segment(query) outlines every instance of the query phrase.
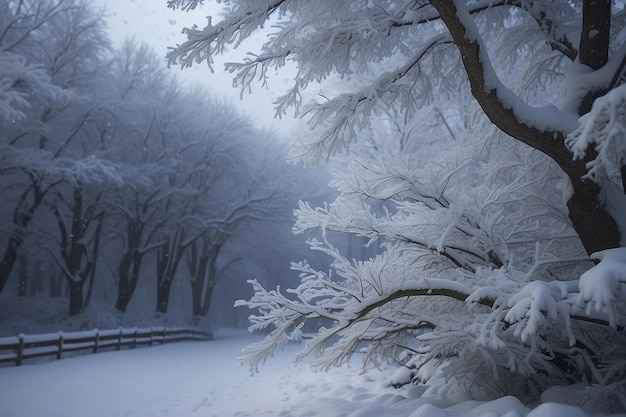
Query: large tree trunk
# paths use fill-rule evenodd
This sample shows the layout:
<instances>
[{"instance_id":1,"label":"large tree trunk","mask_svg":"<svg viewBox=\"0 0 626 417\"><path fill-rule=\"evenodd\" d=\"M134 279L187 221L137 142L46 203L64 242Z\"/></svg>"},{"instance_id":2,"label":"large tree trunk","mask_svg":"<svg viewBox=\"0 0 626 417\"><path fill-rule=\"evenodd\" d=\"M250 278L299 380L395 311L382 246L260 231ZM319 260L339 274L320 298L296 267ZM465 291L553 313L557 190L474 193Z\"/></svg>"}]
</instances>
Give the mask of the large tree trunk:
<instances>
[{"instance_id":1,"label":"large tree trunk","mask_svg":"<svg viewBox=\"0 0 626 417\"><path fill-rule=\"evenodd\" d=\"M171 286L172 280L157 287L156 310L157 314L158 313L166 314L168 310Z\"/></svg>"},{"instance_id":2,"label":"large tree trunk","mask_svg":"<svg viewBox=\"0 0 626 417\"><path fill-rule=\"evenodd\" d=\"M176 276L177 270L185 250L186 246L183 242L185 233L183 229L179 229L160 246L157 251L157 288L156 313L167 313L168 309L169 299L172 284Z\"/></svg>"},{"instance_id":3,"label":"large tree trunk","mask_svg":"<svg viewBox=\"0 0 626 417\"><path fill-rule=\"evenodd\" d=\"M83 295L83 288L84 282L80 280L68 280L70 294L69 303L69 314L71 316L80 314L82 311L84 306Z\"/></svg>"},{"instance_id":4,"label":"large tree trunk","mask_svg":"<svg viewBox=\"0 0 626 417\"><path fill-rule=\"evenodd\" d=\"M18 256L19 249L23 242L26 232L35 212L42 202L45 196L52 188L56 186L59 182L54 183L45 188L42 185L42 181L35 174L29 173L31 182L30 186L25 189L20 198L13 211L13 223L14 228L9 237L6 249L0 262L0 293L1 293L10 275ZM29 204L28 199L32 191L32 199Z\"/></svg>"},{"instance_id":5,"label":"large tree trunk","mask_svg":"<svg viewBox=\"0 0 626 417\"><path fill-rule=\"evenodd\" d=\"M188 260L189 272L191 276L192 302L193 315L198 318L207 316L211 305L212 297L217 279L217 267L216 265L222 245L218 243L212 244L209 236L205 234L200 238L192 242L190 249L190 255Z\"/></svg>"},{"instance_id":6,"label":"large tree trunk","mask_svg":"<svg viewBox=\"0 0 626 417\"><path fill-rule=\"evenodd\" d=\"M28 277L28 271L27 260L26 255L20 254L19 259L19 271L18 275L19 279L18 288L18 297L24 297L27 295Z\"/></svg>"},{"instance_id":7,"label":"large tree trunk","mask_svg":"<svg viewBox=\"0 0 626 417\"><path fill-rule=\"evenodd\" d=\"M579 47L579 60L581 64L586 65L595 70L599 69L607 63L609 58L610 27L611 13L611 0L585 0L583 3L583 22Z\"/></svg>"},{"instance_id":8,"label":"large tree trunk","mask_svg":"<svg viewBox=\"0 0 626 417\"><path fill-rule=\"evenodd\" d=\"M17 259L18 254L18 250L22 243L23 239L23 234L22 230L17 230L16 228L9 238L8 244L6 248L1 262L0 263L0 291L1 293L11 273L13 267Z\"/></svg>"},{"instance_id":9,"label":"large tree trunk","mask_svg":"<svg viewBox=\"0 0 626 417\"><path fill-rule=\"evenodd\" d=\"M73 201L71 208L71 218L69 228L57 206L52 206L51 210L56 219L60 235L60 259L63 263L64 275L68 283L70 295L70 315L75 315L81 312L89 301L96 269L100 238L105 211L95 214L96 204L89 205L83 212L84 200L82 186L74 186L72 191ZM92 236L88 236L88 229L94 222L96 226ZM87 297L83 295L84 284L89 281Z\"/></svg>"},{"instance_id":10,"label":"large tree trunk","mask_svg":"<svg viewBox=\"0 0 626 417\"><path fill-rule=\"evenodd\" d=\"M195 277L192 282L192 303L193 315L199 317L206 317L210 308L213 293L215 285L215 280L212 274L205 269L202 272L202 274ZM213 271L213 274L215 273L215 267L208 269Z\"/></svg>"},{"instance_id":11,"label":"large tree trunk","mask_svg":"<svg viewBox=\"0 0 626 417\"><path fill-rule=\"evenodd\" d=\"M203 304L197 314L193 314L196 316L202 317L206 317L208 314L211 304L213 294L215 286L211 285L210 285L206 287L204 296L205 300Z\"/></svg>"},{"instance_id":12,"label":"large tree trunk","mask_svg":"<svg viewBox=\"0 0 626 417\"><path fill-rule=\"evenodd\" d=\"M605 249L620 246L621 235L617 223L612 217L603 201L602 190L598 184L590 180L585 180L581 177L586 173L586 164L597 156L594 150L588 149L586 158L580 162L584 163L585 172L572 175L566 171L572 184L573 194L567 203L570 219L585 248L589 254ZM611 15L611 0L584 0L583 5L583 22L579 47L579 62L597 71L608 63L609 57L610 25ZM596 91L590 91L581 102L578 113L582 115L590 111L595 100L608 92L608 89Z\"/></svg>"},{"instance_id":13,"label":"large tree trunk","mask_svg":"<svg viewBox=\"0 0 626 417\"><path fill-rule=\"evenodd\" d=\"M141 267L142 257L141 255L135 252L134 254L125 256L125 258L121 263L119 272L118 293L116 304L116 309L124 313L126 310L131 299L134 294L137 285Z\"/></svg>"},{"instance_id":14,"label":"large tree trunk","mask_svg":"<svg viewBox=\"0 0 626 417\"><path fill-rule=\"evenodd\" d=\"M204 284L205 279L199 275L192 279L192 310L193 316L202 316L202 307L203 303L202 301L203 295L203 291L202 291Z\"/></svg>"},{"instance_id":15,"label":"large tree trunk","mask_svg":"<svg viewBox=\"0 0 626 417\"><path fill-rule=\"evenodd\" d=\"M566 202L569 210L569 216L576 232L580 238L583 245L588 254L611 248L619 247L621 238L619 228L615 220L610 214L605 206L601 201L601 190L599 185L590 180L583 180L579 178L576 180L570 179L574 192L570 199Z\"/></svg>"},{"instance_id":16,"label":"large tree trunk","mask_svg":"<svg viewBox=\"0 0 626 417\"><path fill-rule=\"evenodd\" d=\"M119 312L125 313L129 302L131 297L127 282L123 282L120 278L120 282L118 284L118 294L116 302L115 307Z\"/></svg>"}]
</instances>

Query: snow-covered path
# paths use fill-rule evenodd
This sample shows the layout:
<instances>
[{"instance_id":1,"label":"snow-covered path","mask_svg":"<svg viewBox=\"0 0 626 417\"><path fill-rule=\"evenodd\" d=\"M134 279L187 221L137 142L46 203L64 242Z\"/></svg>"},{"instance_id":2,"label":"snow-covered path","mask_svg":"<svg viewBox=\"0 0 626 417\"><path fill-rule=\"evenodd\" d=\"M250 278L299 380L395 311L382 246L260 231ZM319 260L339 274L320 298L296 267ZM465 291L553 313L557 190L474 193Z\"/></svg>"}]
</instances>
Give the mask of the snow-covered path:
<instances>
[{"instance_id":1,"label":"snow-covered path","mask_svg":"<svg viewBox=\"0 0 626 417\"><path fill-rule=\"evenodd\" d=\"M291 360L301 346L291 345L261 368L261 373L251 377L248 370L235 361L244 345L259 339L243 332L220 330L214 341L181 343L117 352L108 352L37 364L0 368L0 417L161 417L166 416L217 417L319 417L586 417L585 413L567 406L546 404L532 411L510 397L488 402L467 401L463 399L421 398L421 386L398 391L385 385L380 374L374 372L360 375L358 367L334 369L326 373L316 374L305 364L294 367Z\"/></svg>"},{"instance_id":2,"label":"snow-covered path","mask_svg":"<svg viewBox=\"0 0 626 417\"><path fill-rule=\"evenodd\" d=\"M181 343L117 352L107 352L38 364L27 364L21 367L0 368L0 417L70 417L193 416L276 415L289 398L284 388L299 370L290 366L289 358L281 356L272 362L275 366L267 366L260 375L251 376L246 368L239 366L235 359L243 346L255 339L238 332L220 332L215 341Z\"/></svg>"}]
</instances>

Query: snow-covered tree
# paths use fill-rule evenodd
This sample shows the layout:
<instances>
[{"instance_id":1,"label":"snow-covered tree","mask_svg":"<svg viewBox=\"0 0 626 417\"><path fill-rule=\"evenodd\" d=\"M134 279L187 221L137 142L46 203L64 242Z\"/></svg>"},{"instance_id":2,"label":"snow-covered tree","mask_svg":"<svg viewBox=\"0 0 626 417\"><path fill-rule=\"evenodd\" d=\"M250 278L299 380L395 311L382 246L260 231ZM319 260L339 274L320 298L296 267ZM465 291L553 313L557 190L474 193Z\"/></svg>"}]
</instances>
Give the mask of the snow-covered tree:
<instances>
[{"instance_id":1,"label":"snow-covered tree","mask_svg":"<svg viewBox=\"0 0 626 417\"><path fill-rule=\"evenodd\" d=\"M595 158L595 147L586 156L577 158L565 142L567 136L576 129L578 117L589 112L595 99L620 85L624 50L619 42L622 14L612 10L610 0L565 3L489 1L475 2L451 1L361 2L347 4L330 2L312 5L301 1L280 1L261 3L233 2L223 20L213 25L210 20L204 28L186 28L188 39L168 55L171 61L187 66L196 61L212 62L212 57L230 44L236 45L276 16L276 27L258 54L253 54L245 62L229 64L227 69L236 74L235 82L245 90L257 79L265 82L270 68L281 67L287 59L295 61L299 68L293 88L277 101L277 114L284 114L290 106L299 109L302 104L301 91L312 82L323 80L333 73L347 78L355 72L366 73L369 82L355 92L345 93L307 109L313 124L326 124L327 130L311 150L312 157L324 157L344 148L354 139L356 130L366 126L376 102L399 103L408 117L420 104L427 104L438 91L467 80L474 96L492 123L515 139L545 153L558 163L572 184L568 201L569 215L588 253L619 245L620 234L615 220L602 200L602 185L586 179L587 164ZM525 59L534 60L533 74L525 74L525 91L516 94L502 82L496 67L500 60L510 65ZM551 106L536 107L524 101L526 92L541 90L552 77L558 77L566 94L555 97ZM171 0L170 6L194 9L200 0ZM393 62L393 68L385 68L384 61ZM488 44L500 32L499 38Z\"/></svg>"},{"instance_id":2,"label":"snow-covered tree","mask_svg":"<svg viewBox=\"0 0 626 417\"><path fill-rule=\"evenodd\" d=\"M7 281L34 216L51 190L67 179L98 177L104 172L98 159L75 153L82 139L95 131L88 126L99 107L91 98L90 91L103 76L104 58L109 47L104 31L103 16L85 1L75 0L60 0L51 2L31 1L2 2L0 9L0 80L2 91L0 105L2 109L0 147L3 162L2 166L3 184L10 193L5 201L12 203L12 222L7 222L7 239L0 266L0 292Z\"/></svg>"},{"instance_id":3,"label":"snow-covered tree","mask_svg":"<svg viewBox=\"0 0 626 417\"><path fill-rule=\"evenodd\" d=\"M435 365L449 386L492 397L512 393L532 402L549 386L583 381L589 395L611 410L626 408L626 357L623 328L626 318L623 294L626 279L624 237L626 230L624 183L624 71L626 60L623 5L608 0L560 2L546 1L380 0L355 2L279 0L259 2L231 1L221 20L185 30L188 39L168 54L171 62L187 66L204 60L211 66L213 57L230 45L236 46L264 25L271 25L266 42L243 62L227 64L237 86L248 90L256 80L266 84L271 73L290 60L298 65L293 85L276 103L278 116L290 109L309 116L311 126L322 129L319 140L302 150L300 156L316 161L346 149L379 118L383 107L405 120L415 119L426 108L462 115L463 121L440 127L466 137L463 146L447 152L425 165L417 165L409 150L396 149L402 155L368 152L375 157L355 163L333 182L342 194L333 204L319 208L301 203L295 230L322 229L322 240L310 240L311 249L328 254L332 260L330 272L320 271L303 262L292 265L300 273L301 285L285 294L253 282L255 297L241 304L260 310L251 320L253 329L276 327L263 342L249 347L243 359L255 368L282 342L297 337L304 322L322 317L330 324L310 340L302 354L320 353L322 367L342 363L365 344L366 361L406 360L408 380L420 378L420 370ZM325 238L331 230L384 241L384 251L368 260L349 260ZM335 76L348 81L334 97L304 104L308 85L327 82ZM411 141L432 141L433 129L422 129L411 135ZM193 10L200 0L170 0L170 6ZM470 90L473 102L454 100Z\"/></svg>"},{"instance_id":4,"label":"snow-covered tree","mask_svg":"<svg viewBox=\"0 0 626 417\"><path fill-rule=\"evenodd\" d=\"M193 315L199 317L204 317L208 314L211 304L213 291L220 280L239 262L250 257L252 251L271 254L271 248L265 247L271 239L265 236L268 228L290 227L285 220L290 218L291 206L295 201L290 198L295 191L288 186L285 176L288 171L284 159L285 153L275 144L271 143L267 134L258 133L243 138L236 143L231 142L237 164L230 169L224 170L211 186L205 197L206 203L201 216L197 216L193 227L202 233L191 245L187 261L191 282ZM245 174L238 172L245 165Z\"/></svg>"},{"instance_id":5,"label":"snow-covered tree","mask_svg":"<svg viewBox=\"0 0 626 417\"><path fill-rule=\"evenodd\" d=\"M61 195L59 205L51 205L51 210L59 230L59 240L57 244L60 253L51 253L67 281L69 289L69 315L76 315L80 313L89 301L94 282L104 219L105 212L98 207L99 196L94 197L94 201L87 201L86 193L82 184L78 183L72 187L70 201L65 201ZM88 282L88 290L86 299L84 288ZM65 212L69 212L67 217Z\"/></svg>"},{"instance_id":6,"label":"snow-covered tree","mask_svg":"<svg viewBox=\"0 0 626 417\"><path fill-rule=\"evenodd\" d=\"M252 243L250 236L262 222L275 222L288 208L278 202L284 184L269 176L278 177L279 166L263 157L264 153L274 154L268 134L256 130L228 104L214 100L208 92L198 86L187 89L165 72L156 54L145 45L138 45L130 41L125 43L113 60L114 92L108 100L123 111L114 111L110 121L112 133L107 143L107 155L124 165L124 180L120 190L111 193L107 203L113 213L116 225L111 229L118 250L109 255L115 264L118 293L116 308L125 313L139 283L140 276L150 274L156 278L156 310L161 313L168 312L172 291L191 289L190 306L194 316L206 317L211 303L213 289L228 268L244 260L244 248L233 249L233 242Z\"/></svg>"},{"instance_id":7,"label":"snow-covered tree","mask_svg":"<svg viewBox=\"0 0 626 417\"><path fill-rule=\"evenodd\" d=\"M274 154L285 153L269 142L270 133L257 130L230 105L215 99L203 87L185 86L164 69L163 60L146 45L128 41L117 51L110 47L102 12L87 0L26 0L0 3L0 191L4 200L0 207L0 308L15 320L15 332L24 332L37 319L58 327L70 322L70 327L111 325L158 318L178 323L195 315L206 316L218 281L225 286L229 296L215 298L221 315L230 321L235 290L253 267L249 258L265 259L266 266L279 264L270 254L281 249L284 256L291 251L290 214L297 199L292 195L298 176L296 169L285 169L284 156L277 163ZM155 300L159 311L173 310L168 317L153 314ZM49 308L45 319L30 317ZM280 224L284 231L276 232L270 225ZM263 235L269 230L274 233L270 239ZM70 316L65 322L68 301Z\"/></svg>"}]
</instances>

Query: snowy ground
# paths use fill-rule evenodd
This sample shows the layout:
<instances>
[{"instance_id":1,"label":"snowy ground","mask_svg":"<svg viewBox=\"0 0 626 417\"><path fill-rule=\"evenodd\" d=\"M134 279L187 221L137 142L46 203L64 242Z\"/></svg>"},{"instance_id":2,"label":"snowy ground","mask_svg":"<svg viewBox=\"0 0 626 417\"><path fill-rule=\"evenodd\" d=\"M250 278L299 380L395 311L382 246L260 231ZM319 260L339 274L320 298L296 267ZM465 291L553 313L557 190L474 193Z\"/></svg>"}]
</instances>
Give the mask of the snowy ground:
<instances>
[{"instance_id":1,"label":"snowy ground","mask_svg":"<svg viewBox=\"0 0 626 417\"><path fill-rule=\"evenodd\" d=\"M563 405L549 403L530 410L511 397L489 402L480 402L457 398L422 398L423 387L396 390L385 385L377 371L360 375L358 364L351 368L334 369L326 373L314 373L305 363L294 367L290 361L300 346L291 345L261 368L261 373L253 376L235 360L243 346L259 338L240 331L220 330L213 341L181 343L117 352L107 352L50 362L0 368L0 417L139 417L162 416L223 417L227 416L284 417L489 417L586 417L582 411Z\"/></svg>"}]
</instances>

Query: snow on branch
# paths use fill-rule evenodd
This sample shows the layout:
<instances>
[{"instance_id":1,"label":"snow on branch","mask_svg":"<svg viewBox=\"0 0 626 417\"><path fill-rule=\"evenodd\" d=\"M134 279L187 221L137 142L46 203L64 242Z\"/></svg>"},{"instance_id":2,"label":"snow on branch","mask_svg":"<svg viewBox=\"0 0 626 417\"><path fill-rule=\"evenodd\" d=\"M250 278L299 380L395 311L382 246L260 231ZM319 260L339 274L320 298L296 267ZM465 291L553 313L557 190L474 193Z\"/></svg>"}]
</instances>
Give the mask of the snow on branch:
<instances>
[{"instance_id":1,"label":"snow on branch","mask_svg":"<svg viewBox=\"0 0 626 417\"><path fill-rule=\"evenodd\" d=\"M421 76L419 63L429 51L438 46L450 43L450 35L442 34L432 38L413 55L405 64L390 72L385 72L370 84L354 93L345 93L324 103L312 105L304 114L310 116L309 125L314 126L323 126L325 130L320 139L302 149L298 157L315 161L325 159L346 149L354 139L358 131L368 126L379 100L385 101L389 106L395 101L401 102L404 111L409 114L415 110L414 97L414 88L417 83L421 88L420 94L427 95L431 87L429 81Z\"/></svg>"},{"instance_id":2,"label":"snow on branch","mask_svg":"<svg viewBox=\"0 0 626 417\"><path fill-rule=\"evenodd\" d=\"M562 2L537 2L522 0L503 0L499 1L487 0L478 0L467 3L468 14L473 15L502 8L517 7L527 12L537 24L551 48L558 51L572 60L576 58L578 51L578 43L580 35L580 29L575 26L561 22L568 22L575 18L575 9L569 4ZM441 19L439 13L431 7L422 7L418 12L408 15L404 18L411 24L421 24Z\"/></svg>"},{"instance_id":3,"label":"snow on branch","mask_svg":"<svg viewBox=\"0 0 626 417\"><path fill-rule=\"evenodd\" d=\"M240 88L242 98L245 91L251 92L253 83L257 81L261 82L262 87L267 87L268 71L273 68L277 69L285 65L285 60L292 54L289 49L285 49L274 51L265 51L259 55L248 53L248 57L241 63L230 62L225 64L225 70L236 75L232 86Z\"/></svg>"},{"instance_id":4,"label":"snow on branch","mask_svg":"<svg viewBox=\"0 0 626 417\"><path fill-rule=\"evenodd\" d=\"M198 63L205 61L212 70L213 56L223 52L227 44L237 45L265 23L273 11L277 10L286 0L276 0L268 2L240 2L233 7L223 20L216 25L212 25L211 18L207 18L207 25L201 30L195 26L182 30L187 36L187 41L173 49L166 55L170 64L180 64L184 67L191 67L194 62ZM170 6L180 6L189 9L195 8L198 2L194 0L190 2L183 1L169 2Z\"/></svg>"},{"instance_id":5,"label":"snow on branch","mask_svg":"<svg viewBox=\"0 0 626 417\"><path fill-rule=\"evenodd\" d=\"M25 117L24 111L31 106L29 102L32 95L48 103L55 102L62 104L69 102L72 93L54 84L50 76L43 67L27 62L25 57L6 51L0 51L0 117L6 121L14 123Z\"/></svg>"},{"instance_id":6,"label":"snow on branch","mask_svg":"<svg viewBox=\"0 0 626 417\"><path fill-rule=\"evenodd\" d=\"M203 3L203 0L167 0L167 7L173 9L173 10L180 9L185 11L189 11L193 10L201 4Z\"/></svg>"},{"instance_id":7,"label":"snow on branch","mask_svg":"<svg viewBox=\"0 0 626 417\"><path fill-rule=\"evenodd\" d=\"M569 317L571 313L571 303L568 298L569 293L575 291L575 282L563 282L555 281L549 282L535 281L530 283L514 294L507 302L508 311L503 319L509 323L518 323L515 327L515 335L520 336L522 341L526 342L542 328L543 332L549 329L553 321L560 318L565 324L569 335L570 345L575 344L575 338L571 331Z\"/></svg>"},{"instance_id":8,"label":"snow on branch","mask_svg":"<svg viewBox=\"0 0 626 417\"><path fill-rule=\"evenodd\" d=\"M0 154L5 160L6 167L57 179L62 179L72 184L83 183L108 183L120 186L124 184L125 180L122 166L118 163L92 155L81 158L72 158L56 157L50 152L36 148L19 148L11 146L0 146Z\"/></svg>"},{"instance_id":9,"label":"snow on branch","mask_svg":"<svg viewBox=\"0 0 626 417\"><path fill-rule=\"evenodd\" d=\"M258 365L264 362L274 349L289 340L301 338L301 329L306 319L321 318L334 323L333 327L321 330L297 357L301 358L313 352L320 352L326 348L332 337L350 328L353 336L331 347L337 354L330 354L320 362L324 367L340 363L353 352L358 343L372 339L383 334L406 331L412 329L434 328L434 318L417 314L417 318L405 319L400 318L404 309L398 308L394 302L413 297L445 297L463 302L469 297L471 290L462 284L443 279L421 279L401 287L387 287L381 295L382 287L367 285L359 289L350 286L350 281L332 281L329 276L315 272L307 264L294 264L293 268L301 272L302 283L297 289L287 291L295 295L294 300L282 294L279 289L267 291L255 280L249 281L256 293L249 301L238 300L235 305L258 309L262 315L250 315L250 330L256 330L274 326L274 330L261 342L253 344L245 349L241 358L242 362L249 364L254 372L258 369ZM491 307L494 301L487 298L474 298L473 303ZM359 274L365 273L370 264L365 262L355 268ZM387 322L387 326L371 326L371 321L380 319ZM354 336L354 329L360 327Z\"/></svg>"},{"instance_id":10,"label":"snow on branch","mask_svg":"<svg viewBox=\"0 0 626 417\"><path fill-rule=\"evenodd\" d=\"M381 239L391 242L404 242L422 259L446 259L455 266L470 271L476 271L478 267L501 267L507 260L506 250L500 242L488 233L488 227L481 226L472 213L469 205L450 204L444 192L452 177L460 172L470 159L466 153L453 151L447 153L423 169L417 170L406 162L398 161L394 164L352 163L349 174L339 175L331 184L342 191L342 195L330 206L314 208L302 201L295 213L298 217L293 231L300 234L306 230L318 228L324 233L330 231L354 234L366 238L371 242ZM363 196L389 202L384 213L362 203Z\"/></svg>"},{"instance_id":11,"label":"snow on branch","mask_svg":"<svg viewBox=\"0 0 626 417\"><path fill-rule=\"evenodd\" d=\"M282 294L279 289L268 291L255 280L250 281L256 293L249 301L239 300L236 305L258 310L260 314L250 316L250 331L274 327L264 340L247 347L240 359L255 371L271 355L273 350L288 341L301 338L303 327L307 321L322 320L331 327L321 327L298 355L297 360L311 354L317 355L316 365L325 369L345 362L362 342L369 342L371 358L366 354L366 360L376 360L375 350L381 348L382 339L396 347L401 341L393 339L414 332L435 331L437 336L428 333L419 339L426 345L439 346L428 355L448 355L452 346L463 346L463 337L471 339L475 349L485 349L496 355L499 350L513 349L512 338L518 338L529 345L530 351L519 350L522 359L515 359L515 367L524 366L524 355L540 355L556 347L545 344L544 335L554 331L555 323L559 323L567 344L573 347L579 337L572 322L604 324L601 320L588 320L589 316L579 316L575 305L577 281L536 281L514 288L512 280L503 280L505 271L493 271L494 276L499 276L501 288L469 287L463 283L443 278L419 278L420 272L401 265L402 251L390 250L369 261L349 264L335 249L314 241L311 245L335 257L339 278L317 271L305 263L293 264L292 269L300 272L301 284L296 289L286 291L293 296ZM411 278L407 274L419 275Z\"/></svg>"},{"instance_id":12,"label":"snow on branch","mask_svg":"<svg viewBox=\"0 0 626 417\"><path fill-rule=\"evenodd\" d=\"M624 189L624 179L622 175L623 167L626 163L626 142L624 138L626 134L626 84L611 90L608 94L595 100L591 111L579 118L579 127L567 137L567 144L574 153L575 158L581 159L585 157L588 148L593 147L597 154L596 158L588 163L588 177L599 183L606 180L610 181L621 189Z\"/></svg>"},{"instance_id":13,"label":"snow on branch","mask_svg":"<svg viewBox=\"0 0 626 417\"><path fill-rule=\"evenodd\" d=\"M419 169L409 161L387 155L379 161L353 162L348 171L336 175L332 184L342 193L333 203L315 208L301 201L294 232L319 229L323 240L309 239L310 248L331 257L329 272L317 270L306 262L294 263L291 268L299 273L301 283L295 290L268 291L255 282L256 295L249 301L239 301L237 305L257 309L259 314L251 316L251 329L274 327L264 341L248 347L241 359L254 370L271 354L271 350L289 340L301 337L306 328L311 339L297 357L316 356L315 365L323 369L344 363L360 348L365 363L376 363L406 354L407 341L417 340L419 347L412 351L416 361L433 361L444 374L474 384L476 375L501 375L505 372L528 377L540 369L551 375L560 375L552 360L587 342L585 333L591 329L610 335L611 331L608 311L582 311L577 301L580 275L588 264L588 258L571 240L571 225L551 210L562 200L549 191L559 180L554 163L545 165L545 156L513 149L502 166L488 172L495 185L481 184L468 193L461 185L477 171L467 150L448 151ZM382 241L381 253L366 260L349 259L330 243L334 231ZM616 323L624 323L619 311ZM543 198L538 188L549 194ZM581 355L594 355L583 349Z\"/></svg>"},{"instance_id":14,"label":"snow on branch","mask_svg":"<svg viewBox=\"0 0 626 417\"><path fill-rule=\"evenodd\" d=\"M357 160L351 161L349 165L349 174L342 174L336 173L337 178L329 184L344 194L364 196L378 200L388 200L418 202L432 209L450 207L445 195L445 191L451 178L462 170L473 159L467 153L459 150L446 153L445 159L440 157L437 163L432 163L421 169L417 169L409 160L403 159L401 155L390 161L382 159L378 162Z\"/></svg>"},{"instance_id":15,"label":"snow on branch","mask_svg":"<svg viewBox=\"0 0 626 417\"><path fill-rule=\"evenodd\" d=\"M591 255L592 259L600 261L597 265L587 271L580 277L579 292L577 300L578 304L586 307L586 314L590 316L595 312L608 316L608 320L611 327L619 326L623 328L626 324L626 306L624 302L626 291L626 248L622 247L600 251Z\"/></svg>"},{"instance_id":16,"label":"snow on branch","mask_svg":"<svg viewBox=\"0 0 626 417\"><path fill-rule=\"evenodd\" d=\"M504 132L530 146L540 150L550 156L563 166L570 163L569 153L557 139L567 134L575 129L577 115L572 111L560 111L554 107L535 108L525 103L502 83L491 64L491 60L475 22L464 3L460 1L434 0L430 2L439 12L461 53L462 60L470 81L472 93L490 120Z\"/></svg>"}]
</instances>

